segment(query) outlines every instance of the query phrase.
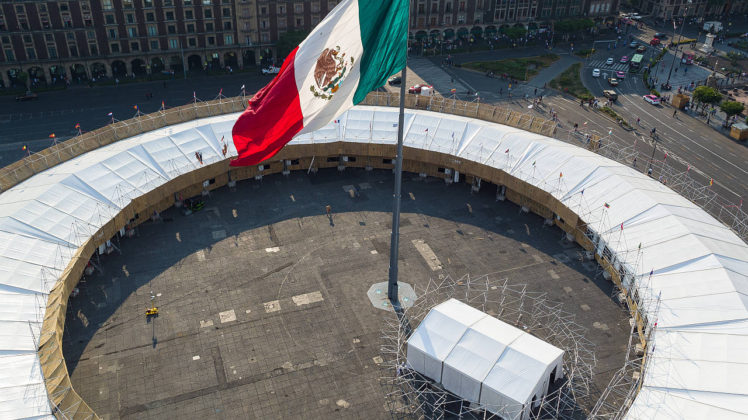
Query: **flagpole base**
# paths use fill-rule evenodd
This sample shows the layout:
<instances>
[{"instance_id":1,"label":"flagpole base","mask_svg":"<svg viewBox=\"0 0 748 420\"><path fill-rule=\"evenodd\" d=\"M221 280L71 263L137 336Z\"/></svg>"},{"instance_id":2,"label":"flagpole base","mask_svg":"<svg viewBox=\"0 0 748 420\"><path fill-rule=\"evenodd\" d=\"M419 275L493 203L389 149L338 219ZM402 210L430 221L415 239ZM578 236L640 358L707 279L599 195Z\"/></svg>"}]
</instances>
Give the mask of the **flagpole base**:
<instances>
[{"instance_id":1,"label":"flagpole base","mask_svg":"<svg viewBox=\"0 0 748 420\"><path fill-rule=\"evenodd\" d=\"M391 302L388 295L388 290L389 282L385 281L373 284L367 292L367 295L372 305L376 308L383 310L392 312L396 308L392 305L399 305L399 309L411 308L417 298L417 296L413 288L410 284L403 282L398 282L397 287L399 298L398 302Z\"/></svg>"}]
</instances>

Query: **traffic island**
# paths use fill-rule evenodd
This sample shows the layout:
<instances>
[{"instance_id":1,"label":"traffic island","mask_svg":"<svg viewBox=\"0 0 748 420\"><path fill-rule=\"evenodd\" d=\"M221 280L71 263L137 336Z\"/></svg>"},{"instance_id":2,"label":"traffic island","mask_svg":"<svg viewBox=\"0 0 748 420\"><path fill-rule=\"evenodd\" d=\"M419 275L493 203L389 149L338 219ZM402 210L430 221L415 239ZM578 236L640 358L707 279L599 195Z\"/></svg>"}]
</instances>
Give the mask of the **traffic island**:
<instances>
[{"instance_id":1,"label":"traffic island","mask_svg":"<svg viewBox=\"0 0 748 420\"><path fill-rule=\"evenodd\" d=\"M498 77L505 74L510 78L522 81L526 81L533 77L543 69L551 65L561 58L555 54L546 54L541 56L528 57L507 59L494 61L490 61L470 62L462 64L462 67L486 73L491 72Z\"/></svg>"},{"instance_id":2,"label":"traffic island","mask_svg":"<svg viewBox=\"0 0 748 420\"><path fill-rule=\"evenodd\" d=\"M553 88L566 93L570 94L579 99L588 100L594 97L590 91L583 85L580 74L582 63L575 63L557 77L550 81L550 86Z\"/></svg>"}]
</instances>

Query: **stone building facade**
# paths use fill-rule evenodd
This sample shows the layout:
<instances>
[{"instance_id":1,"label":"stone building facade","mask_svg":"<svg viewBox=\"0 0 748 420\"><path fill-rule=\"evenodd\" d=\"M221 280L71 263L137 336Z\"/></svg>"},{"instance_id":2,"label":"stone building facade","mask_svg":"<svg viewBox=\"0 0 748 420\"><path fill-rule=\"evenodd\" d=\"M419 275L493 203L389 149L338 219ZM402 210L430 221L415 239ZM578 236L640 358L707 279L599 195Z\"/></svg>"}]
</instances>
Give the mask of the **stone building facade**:
<instances>
[{"instance_id":1,"label":"stone building facade","mask_svg":"<svg viewBox=\"0 0 748 420\"><path fill-rule=\"evenodd\" d=\"M0 80L4 87L56 83L79 82L105 77L119 78L165 72L179 74L186 70L237 68L279 62L275 46L284 33L292 31L309 32L340 0L5 0L0 0ZM599 17L616 14L618 0L411 0L411 38L430 36L448 39L500 30L501 26L523 24L575 17Z\"/></svg>"}]
</instances>

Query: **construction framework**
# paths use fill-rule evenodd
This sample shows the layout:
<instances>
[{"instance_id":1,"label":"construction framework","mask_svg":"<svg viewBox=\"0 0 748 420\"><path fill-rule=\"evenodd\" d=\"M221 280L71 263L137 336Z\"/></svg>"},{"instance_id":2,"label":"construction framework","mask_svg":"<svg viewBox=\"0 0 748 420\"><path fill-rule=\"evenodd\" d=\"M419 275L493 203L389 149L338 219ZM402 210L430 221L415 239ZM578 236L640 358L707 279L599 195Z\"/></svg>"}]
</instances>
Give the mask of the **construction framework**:
<instances>
[{"instance_id":1,"label":"construction framework","mask_svg":"<svg viewBox=\"0 0 748 420\"><path fill-rule=\"evenodd\" d=\"M467 275L455 280L449 276L429 280L424 289L416 291L418 298L412 307L395 311L382 325L383 342L381 346L382 368L381 384L384 388L387 405L393 418L422 418L441 419L456 416L460 418L496 418L492 412L505 407L491 407L466 401L445 390L428 378L407 367L406 359L407 341L412 332L434 306L450 298L455 298L501 320L517 327L565 351L564 362L564 377L558 379L547 394L532 411L534 418L574 419L584 417L595 405L592 377L596 363L594 345L585 337L586 329L577 323L573 314L564 311L561 304L547 299L545 293L529 291L526 285L509 283L508 279L498 279L488 275L473 277Z\"/></svg>"}]
</instances>

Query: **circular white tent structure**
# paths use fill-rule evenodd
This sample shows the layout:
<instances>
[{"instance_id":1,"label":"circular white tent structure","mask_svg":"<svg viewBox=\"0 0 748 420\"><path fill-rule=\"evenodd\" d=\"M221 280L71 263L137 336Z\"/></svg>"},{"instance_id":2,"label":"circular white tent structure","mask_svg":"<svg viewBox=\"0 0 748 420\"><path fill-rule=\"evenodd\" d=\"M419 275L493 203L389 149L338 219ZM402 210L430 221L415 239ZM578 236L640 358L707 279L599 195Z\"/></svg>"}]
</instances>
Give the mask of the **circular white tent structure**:
<instances>
[{"instance_id":1,"label":"circular white tent structure","mask_svg":"<svg viewBox=\"0 0 748 420\"><path fill-rule=\"evenodd\" d=\"M406 110L405 143L409 153L432 154L446 167L467 163L502 172L564 206L586 222L586 235L600 255L619 276L644 315L643 328L656 345L650 346L642 386L627 415L631 419L748 418L748 320L748 246L739 237L700 208L658 182L630 168L573 145L511 127L470 118L425 111ZM46 389L68 389L60 385L67 376L63 361L52 360L37 349L49 339L41 329L47 309L58 302L48 302L50 294L73 260L91 257L80 252L85 243L99 245L111 238L95 235L138 197L160 193L166 185L205 166L226 161L237 154L229 140L225 157L221 138L230 139L235 113L191 121L158 129L110 144L47 169L0 194L0 373L0 418L46 418L54 413L50 400L65 399L65 394L48 394ZM359 105L317 132L297 137L290 145L339 145L349 150L396 143L398 109ZM202 152L202 164L195 159L195 152ZM41 365L51 366L43 378Z\"/></svg>"}]
</instances>

